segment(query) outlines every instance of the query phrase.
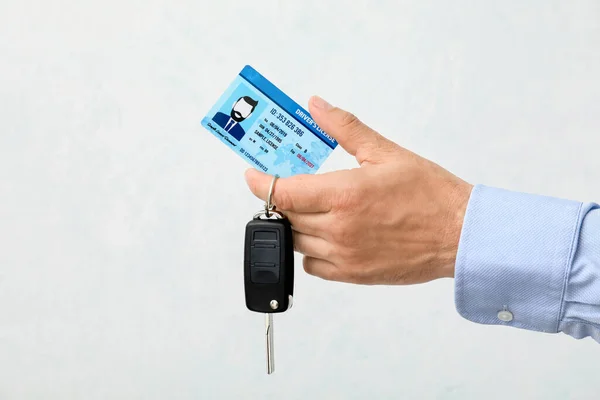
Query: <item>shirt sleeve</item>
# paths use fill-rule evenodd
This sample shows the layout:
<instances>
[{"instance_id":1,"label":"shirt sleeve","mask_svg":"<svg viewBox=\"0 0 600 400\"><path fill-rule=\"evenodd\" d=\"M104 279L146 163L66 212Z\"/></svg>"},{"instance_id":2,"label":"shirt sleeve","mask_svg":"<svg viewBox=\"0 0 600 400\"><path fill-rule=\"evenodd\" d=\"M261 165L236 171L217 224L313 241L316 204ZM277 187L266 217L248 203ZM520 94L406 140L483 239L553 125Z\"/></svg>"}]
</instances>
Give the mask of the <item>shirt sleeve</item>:
<instances>
[{"instance_id":1,"label":"shirt sleeve","mask_svg":"<svg viewBox=\"0 0 600 400\"><path fill-rule=\"evenodd\" d=\"M600 343L600 207L596 204L510 191L477 184L473 189L467 208L460 239L455 268L455 302L458 313L468 320L478 323L510 326L523 329L551 333L563 332L576 338L592 337Z\"/></svg>"}]
</instances>

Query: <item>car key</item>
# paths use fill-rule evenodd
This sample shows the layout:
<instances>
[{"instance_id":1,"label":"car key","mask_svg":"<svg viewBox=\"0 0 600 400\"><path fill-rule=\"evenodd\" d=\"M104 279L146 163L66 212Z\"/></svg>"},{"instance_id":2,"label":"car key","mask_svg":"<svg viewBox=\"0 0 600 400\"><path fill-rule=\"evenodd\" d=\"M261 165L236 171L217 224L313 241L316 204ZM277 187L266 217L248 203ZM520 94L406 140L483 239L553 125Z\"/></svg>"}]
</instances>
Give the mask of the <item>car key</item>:
<instances>
[{"instance_id":1,"label":"car key","mask_svg":"<svg viewBox=\"0 0 600 400\"><path fill-rule=\"evenodd\" d=\"M294 260L293 237L290 221L271 204L271 197L276 177L274 177L264 211L257 213L251 221L246 224L244 262L244 282L246 306L249 310L265 314L265 333L266 339L267 373L272 374L274 370L273 314L287 311L292 306L293 298L294 274Z\"/></svg>"}]
</instances>

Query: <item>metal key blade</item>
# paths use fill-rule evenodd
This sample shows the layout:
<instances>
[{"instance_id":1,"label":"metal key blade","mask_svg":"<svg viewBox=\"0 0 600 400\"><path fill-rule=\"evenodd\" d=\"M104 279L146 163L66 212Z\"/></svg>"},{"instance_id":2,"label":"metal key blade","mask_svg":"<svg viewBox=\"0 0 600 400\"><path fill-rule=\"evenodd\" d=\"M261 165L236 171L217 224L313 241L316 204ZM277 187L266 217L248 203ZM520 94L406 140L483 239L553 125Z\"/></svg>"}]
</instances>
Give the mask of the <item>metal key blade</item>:
<instances>
[{"instance_id":1,"label":"metal key blade","mask_svg":"<svg viewBox=\"0 0 600 400\"><path fill-rule=\"evenodd\" d=\"M265 324L266 332L265 330L266 338L266 344L267 366L267 373L271 375L274 371L274 355L273 332L273 315L270 313L265 313Z\"/></svg>"}]
</instances>

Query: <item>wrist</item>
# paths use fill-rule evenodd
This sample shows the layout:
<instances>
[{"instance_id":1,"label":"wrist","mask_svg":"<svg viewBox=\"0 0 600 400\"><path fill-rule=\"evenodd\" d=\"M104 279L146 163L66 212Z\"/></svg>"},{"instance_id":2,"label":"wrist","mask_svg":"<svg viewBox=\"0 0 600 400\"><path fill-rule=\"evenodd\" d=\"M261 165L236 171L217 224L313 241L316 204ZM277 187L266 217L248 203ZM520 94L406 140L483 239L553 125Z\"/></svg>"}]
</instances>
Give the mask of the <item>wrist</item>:
<instances>
[{"instance_id":1,"label":"wrist","mask_svg":"<svg viewBox=\"0 0 600 400\"><path fill-rule=\"evenodd\" d=\"M439 263L438 274L439 278L454 278L457 252L467 207L473 187L471 184L461 181L451 190L451 194L448 198L448 209L444 224L442 244L438 259Z\"/></svg>"}]
</instances>

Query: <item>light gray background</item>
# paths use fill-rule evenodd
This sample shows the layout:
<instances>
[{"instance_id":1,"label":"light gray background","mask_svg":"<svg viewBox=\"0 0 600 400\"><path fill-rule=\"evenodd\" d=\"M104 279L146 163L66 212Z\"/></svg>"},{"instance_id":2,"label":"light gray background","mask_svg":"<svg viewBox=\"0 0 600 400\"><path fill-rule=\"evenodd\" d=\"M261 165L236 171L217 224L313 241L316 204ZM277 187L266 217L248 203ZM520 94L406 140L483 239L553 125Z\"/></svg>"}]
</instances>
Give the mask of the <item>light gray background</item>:
<instances>
[{"instance_id":1,"label":"light gray background","mask_svg":"<svg viewBox=\"0 0 600 400\"><path fill-rule=\"evenodd\" d=\"M263 317L245 310L242 281L242 247L244 224L262 204L249 193L242 177L247 164L200 126L200 119L245 64L251 64L303 105L313 93L348 109L395 141L437 162L471 182L576 199L600 201L600 79L600 3L593 1L298 1L148 0L60 1L0 0L0 399L598 399L600 346L593 341L472 324L455 313L452 280L411 287L361 287L320 281L303 273L298 256L295 308L276 319L276 375L265 375ZM354 160L339 148L325 164L322 171L354 166Z\"/></svg>"}]
</instances>

